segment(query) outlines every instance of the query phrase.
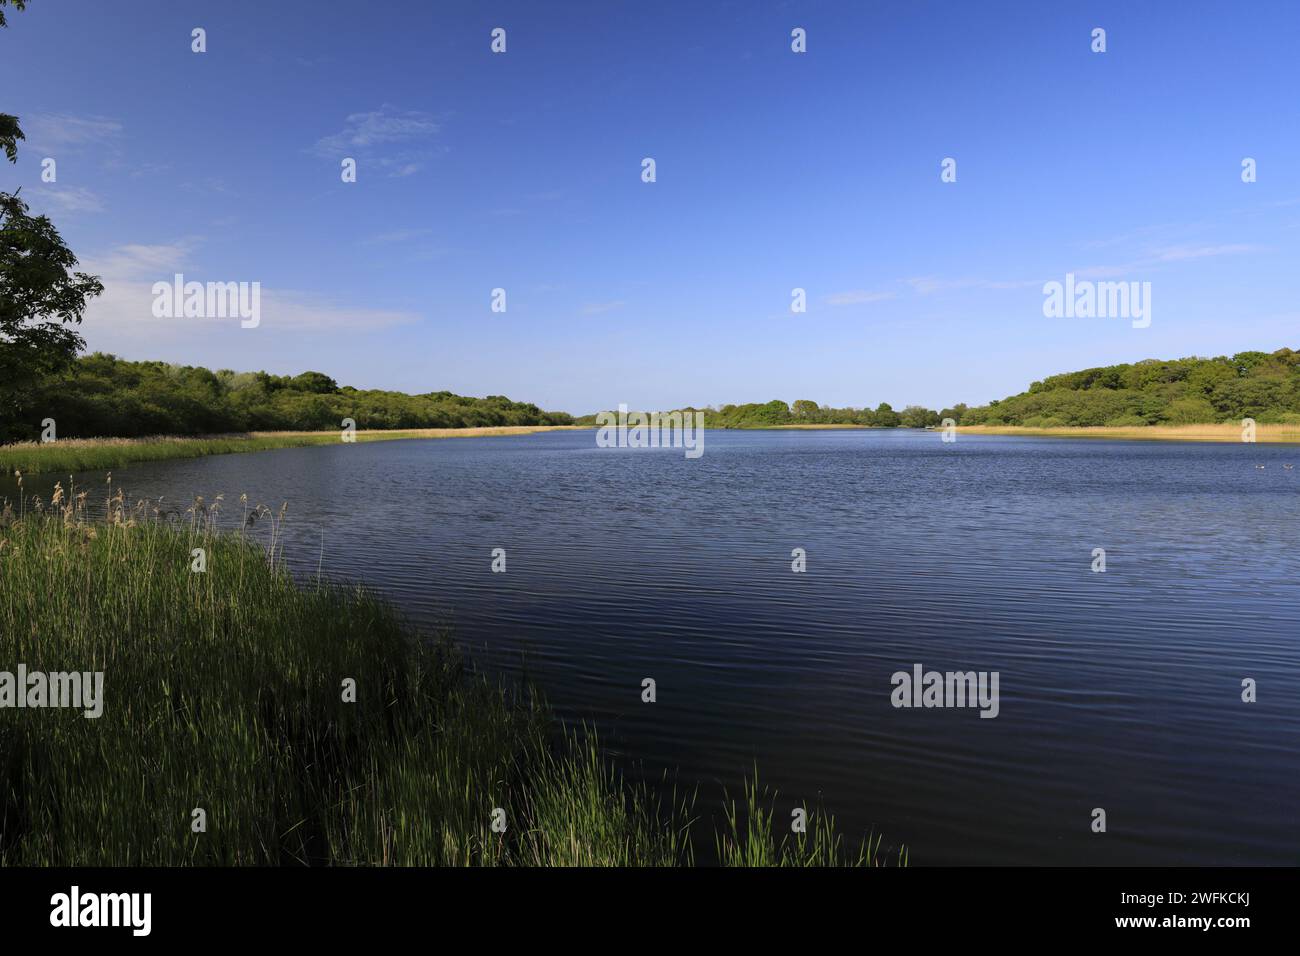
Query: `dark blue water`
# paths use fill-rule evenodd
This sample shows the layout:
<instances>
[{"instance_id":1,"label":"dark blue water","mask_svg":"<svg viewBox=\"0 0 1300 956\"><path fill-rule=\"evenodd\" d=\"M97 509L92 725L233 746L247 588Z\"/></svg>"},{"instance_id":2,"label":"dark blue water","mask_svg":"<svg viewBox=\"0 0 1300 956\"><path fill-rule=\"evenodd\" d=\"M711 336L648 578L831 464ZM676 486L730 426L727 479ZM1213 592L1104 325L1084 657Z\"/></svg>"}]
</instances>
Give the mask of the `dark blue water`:
<instances>
[{"instance_id":1,"label":"dark blue water","mask_svg":"<svg viewBox=\"0 0 1300 956\"><path fill-rule=\"evenodd\" d=\"M593 432L345 445L135 466L114 475L133 497L160 497L184 509L193 494L224 495L229 526L238 525L239 494L275 507L289 502L286 557L298 573L369 581L425 627L450 620L457 638L489 667L517 674L522 661L566 719L595 721L608 745L651 777L670 769L683 784L701 783L699 813L711 814L723 784L735 792L756 764L763 784L775 788L778 821L797 805L821 803L850 835L871 830L909 848L912 864L1296 864L1300 859L1300 567L1296 537L1300 449L1284 446L969 437L944 445L936 433L900 431L708 432L703 457L689 461L680 450L597 449ZM999 672L999 716L981 720L976 709L891 707L891 674L919 663L927 670ZM493 548L506 549L507 573L491 573ZM1243 678L1257 681L1258 702L1241 701ZM1092 833L1093 808L1106 810L1107 833ZM790 570L794 547L807 551L806 573ZM641 681L656 680L657 702L641 702ZM1106 549L1106 572L1092 572L1094 548Z\"/></svg>"}]
</instances>

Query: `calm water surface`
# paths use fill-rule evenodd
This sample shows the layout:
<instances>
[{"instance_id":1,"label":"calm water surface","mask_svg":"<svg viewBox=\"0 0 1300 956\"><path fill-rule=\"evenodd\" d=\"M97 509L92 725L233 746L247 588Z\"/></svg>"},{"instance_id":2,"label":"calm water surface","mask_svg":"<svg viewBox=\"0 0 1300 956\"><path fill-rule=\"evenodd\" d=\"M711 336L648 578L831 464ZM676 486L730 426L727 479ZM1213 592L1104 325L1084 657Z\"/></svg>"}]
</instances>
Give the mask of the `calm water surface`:
<instances>
[{"instance_id":1,"label":"calm water surface","mask_svg":"<svg viewBox=\"0 0 1300 956\"><path fill-rule=\"evenodd\" d=\"M680 450L599 450L591 432L357 444L140 465L115 473L131 497L159 497L183 510L193 495L225 495L226 524L237 526L238 497L289 508L286 557L297 573L368 581L429 629L450 620L458 640L493 670L534 677L565 719L596 721L607 744L645 773L701 784L699 812L707 816L756 764L763 783L777 789L778 820L802 802L822 802L850 834L873 830L909 847L913 864L1295 864L1300 862L1300 561L1295 546L1300 484L1300 449L1285 446L1111 442L963 436L945 445L934 432L708 432L704 457L688 461ZM982 720L975 709L894 709L890 675L919 663L927 669L1000 672L1000 715ZM508 573L490 572L493 548L507 549ZM1258 703L1241 703L1241 680L1258 681ZM1108 833L1089 831L1094 807L1106 808ZM791 573L791 550L807 550L807 573ZM657 680L657 703L640 702L644 677ZM1107 550L1106 574L1089 570L1096 547ZM76 478L102 487L102 474ZM27 487L48 490L53 475Z\"/></svg>"}]
</instances>

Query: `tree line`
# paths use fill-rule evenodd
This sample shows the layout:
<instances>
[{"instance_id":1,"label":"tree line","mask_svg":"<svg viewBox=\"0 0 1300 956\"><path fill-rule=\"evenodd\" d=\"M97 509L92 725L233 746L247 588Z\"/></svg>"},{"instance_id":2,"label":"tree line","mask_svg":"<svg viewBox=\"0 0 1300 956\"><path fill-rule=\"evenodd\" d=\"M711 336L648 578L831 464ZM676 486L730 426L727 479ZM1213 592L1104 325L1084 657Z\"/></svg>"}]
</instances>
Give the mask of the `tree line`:
<instances>
[{"instance_id":1,"label":"tree line","mask_svg":"<svg viewBox=\"0 0 1300 956\"><path fill-rule=\"evenodd\" d=\"M1249 417L1261 423L1300 424L1300 354L1287 347L1272 352L1252 351L1210 358L1191 357L1171 360L1148 359L1134 363L1093 368L1051 376L1031 384L1026 392L965 411L960 424L1020 425L1034 427L1172 425L1233 422Z\"/></svg>"},{"instance_id":2,"label":"tree line","mask_svg":"<svg viewBox=\"0 0 1300 956\"><path fill-rule=\"evenodd\" d=\"M1136 426L1219 423L1251 418L1260 423L1300 424L1300 353L1284 347L1272 353L1253 351L1211 358L1152 359L1054 375L1032 383L1027 391L980 406L957 405L937 411L913 404L897 412L887 402L871 408L821 406L813 400L781 401L677 409L684 412L704 411L706 428L757 428L790 425L843 425L922 428L938 426L948 419L959 425L1008 425L1032 427ZM577 419L577 424L594 424L595 415Z\"/></svg>"},{"instance_id":3,"label":"tree line","mask_svg":"<svg viewBox=\"0 0 1300 956\"><path fill-rule=\"evenodd\" d=\"M344 418L354 419L357 429L401 429L570 424L573 416L499 396L471 398L444 391L416 394L342 386L325 374L312 370L292 376L178 365L155 361L127 361L108 354L96 353L77 358L63 373L46 381L22 403L28 410L20 421L0 422L0 430L7 426L10 440L37 438L44 418L54 418L59 438L103 436L194 435L254 431L339 429Z\"/></svg>"},{"instance_id":4,"label":"tree line","mask_svg":"<svg viewBox=\"0 0 1300 956\"><path fill-rule=\"evenodd\" d=\"M693 406L672 410L684 413L704 412L706 428L758 428L791 425L845 425L879 427L927 427L940 424L942 417L958 415L966 406L936 412L918 405L910 405L896 412L889 403L880 403L876 409L851 407L837 408L822 406L811 400L797 400L792 405L777 399L764 403L728 404L718 407L697 408ZM582 425L595 424L595 414L576 419L574 423Z\"/></svg>"}]
</instances>

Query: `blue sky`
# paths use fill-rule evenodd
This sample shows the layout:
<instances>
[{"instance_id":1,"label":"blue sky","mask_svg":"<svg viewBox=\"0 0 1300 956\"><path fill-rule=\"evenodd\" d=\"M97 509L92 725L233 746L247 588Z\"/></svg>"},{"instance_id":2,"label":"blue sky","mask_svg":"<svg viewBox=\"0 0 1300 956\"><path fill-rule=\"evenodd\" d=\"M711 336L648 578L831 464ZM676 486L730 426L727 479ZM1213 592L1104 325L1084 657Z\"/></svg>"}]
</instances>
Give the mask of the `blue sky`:
<instances>
[{"instance_id":1,"label":"blue sky","mask_svg":"<svg viewBox=\"0 0 1300 956\"><path fill-rule=\"evenodd\" d=\"M1108 2L481 2L268 0L34 0L0 35L4 111L19 114L29 138L0 182L52 217L78 255L109 287L82 327L90 346L124 356L285 373L315 368L356 386L504 395L578 413L620 404L651 407L807 398L835 405L985 403L1051 373L1112 362L1300 346L1300 97L1295 42L1300 10L1294 3ZM193 281L260 281L262 325L244 330L237 320L153 318L149 286L179 271ZM1042 285L1066 275L1151 282L1151 327L1135 330L1126 319L1044 318ZM340 181L342 157L358 159L358 182ZM808 312L789 311L793 287L807 289ZM807 29L808 53L790 51L792 28ZM492 28L507 30L507 53L489 51ZM1242 157L1258 161L1258 182L1241 182ZM957 183L939 181L944 157L957 159ZM1107 29L1107 52L1090 52L1092 28ZM192 28L207 30L207 53L191 53ZM42 158L57 160L57 183L41 183ZM507 289L507 312L489 310L494 287ZM641 182L642 158L656 159L657 182Z\"/></svg>"}]
</instances>

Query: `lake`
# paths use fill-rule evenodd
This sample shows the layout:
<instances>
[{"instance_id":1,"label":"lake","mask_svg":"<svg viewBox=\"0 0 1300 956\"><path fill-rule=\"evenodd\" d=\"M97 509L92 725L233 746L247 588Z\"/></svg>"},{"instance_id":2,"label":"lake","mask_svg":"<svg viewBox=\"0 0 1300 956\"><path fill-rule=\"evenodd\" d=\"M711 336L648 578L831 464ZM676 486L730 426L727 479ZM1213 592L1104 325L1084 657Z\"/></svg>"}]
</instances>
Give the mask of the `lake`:
<instances>
[{"instance_id":1,"label":"lake","mask_svg":"<svg viewBox=\"0 0 1300 956\"><path fill-rule=\"evenodd\" d=\"M295 574L365 581L386 595L423 628L450 622L457 640L491 672L532 677L566 721L594 722L607 746L634 772L700 787L697 814L716 815L723 786L735 794L752 768L774 790L778 825L798 806L825 807L846 834L882 833L886 847L906 843L912 864L1296 864L1300 859L1300 561L1295 544L1300 447L961 436L945 445L936 431L708 431L702 458L687 459L681 449L598 449L593 431L354 444L137 465L114 474L115 485L183 511L194 495L225 495L223 525L238 527L241 492L276 509L287 500L286 557ZM998 716L984 719L976 707L894 707L892 674L937 671L998 673ZM57 476L36 476L26 487L45 495ZM491 571L495 548L506 549L506 573ZM1092 833L1094 807L1106 812L1106 833ZM1242 702L1245 678L1257 682L1257 702ZM655 680L656 701L642 702L644 678ZM806 551L806 571L791 571L796 548ZM103 489L103 475L86 475L76 483ZM1105 550L1105 573L1093 571L1097 547Z\"/></svg>"}]
</instances>

